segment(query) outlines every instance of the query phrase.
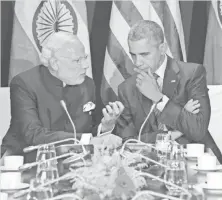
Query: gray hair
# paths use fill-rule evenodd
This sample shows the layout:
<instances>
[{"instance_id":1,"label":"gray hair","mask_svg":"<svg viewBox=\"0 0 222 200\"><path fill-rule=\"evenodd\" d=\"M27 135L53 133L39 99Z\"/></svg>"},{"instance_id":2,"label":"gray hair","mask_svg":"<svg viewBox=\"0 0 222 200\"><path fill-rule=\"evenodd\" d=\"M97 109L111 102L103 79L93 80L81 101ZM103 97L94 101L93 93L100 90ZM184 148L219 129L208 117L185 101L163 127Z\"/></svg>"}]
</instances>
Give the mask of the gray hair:
<instances>
[{"instance_id":1,"label":"gray hair","mask_svg":"<svg viewBox=\"0 0 222 200\"><path fill-rule=\"evenodd\" d=\"M56 59L54 55L56 51L60 50L65 43L70 42L71 42L77 38L77 36L72 34L73 33L61 32L55 32L44 44L42 48L42 51L40 56L40 60L43 65L47 67L50 67L50 63L51 63Z\"/></svg>"},{"instance_id":2,"label":"gray hair","mask_svg":"<svg viewBox=\"0 0 222 200\"><path fill-rule=\"evenodd\" d=\"M143 39L148 39L148 41L159 43L163 43L164 41L164 34L162 29L156 22L148 20L141 20L137 22L132 26L128 35L128 41L137 41Z\"/></svg>"}]
</instances>

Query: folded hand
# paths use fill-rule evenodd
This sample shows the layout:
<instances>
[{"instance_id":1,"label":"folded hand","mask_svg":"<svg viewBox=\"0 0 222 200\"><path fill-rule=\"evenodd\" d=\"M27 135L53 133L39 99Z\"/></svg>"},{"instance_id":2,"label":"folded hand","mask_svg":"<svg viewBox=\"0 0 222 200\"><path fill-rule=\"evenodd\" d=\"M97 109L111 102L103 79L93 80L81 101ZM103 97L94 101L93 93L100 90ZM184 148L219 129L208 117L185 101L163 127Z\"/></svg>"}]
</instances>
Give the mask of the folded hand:
<instances>
[{"instance_id":1,"label":"folded hand","mask_svg":"<svg viewBox=\"0 0 222 200\"><path fill-rule=\"evenodd\" d=\"M198 100L195 100L195 101L192 99L188 101L184 107L187 111L193 114L195 114L199 113L200 104Z\"/></svg>"}]
</instances>

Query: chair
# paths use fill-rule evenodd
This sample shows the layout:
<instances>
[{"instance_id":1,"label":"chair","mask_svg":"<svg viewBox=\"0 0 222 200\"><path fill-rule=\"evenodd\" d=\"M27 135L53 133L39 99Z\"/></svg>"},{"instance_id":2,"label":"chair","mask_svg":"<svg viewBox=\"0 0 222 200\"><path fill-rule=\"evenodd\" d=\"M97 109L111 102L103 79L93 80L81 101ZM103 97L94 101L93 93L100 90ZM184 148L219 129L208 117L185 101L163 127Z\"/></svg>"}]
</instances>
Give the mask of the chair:
<instances>
[{"instance_id":1,"label":"chair","mask_svg":"<svg viewBox=\"0 0 222 200\"><path fill-rule=\"evenodd\" d=\"M209 90L209 94L211 106L211 116L209 126L209 130L216 143L222 153L222 126L219 125L222 125L222 85L208 85Z\"/></svg>"},{"instance_id":2,"label":"chair","mask_svg":"<svg viewBox=\"0 0 222 200\"><path fill-rule=\"evenodd\" d=\"M10 100L10 88L8 87L0 87L0 144L1 146L2 140L8 130L10 123L11 117Z\"/></svg>"}]
</instances>

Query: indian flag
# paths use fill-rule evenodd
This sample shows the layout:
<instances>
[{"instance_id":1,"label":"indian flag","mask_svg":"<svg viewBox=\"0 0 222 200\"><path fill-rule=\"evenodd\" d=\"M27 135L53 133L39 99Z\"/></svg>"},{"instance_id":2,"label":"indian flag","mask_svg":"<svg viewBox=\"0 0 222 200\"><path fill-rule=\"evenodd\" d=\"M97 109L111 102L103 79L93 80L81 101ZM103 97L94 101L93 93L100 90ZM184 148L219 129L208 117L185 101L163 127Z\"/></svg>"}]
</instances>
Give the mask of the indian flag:
<instances>
[{"instance_id":1,"label":"indian flag","mask_svg":"<svg viewBox=\"0 0 222 200\"><path fill-rule=\"evenodd\" d=\"M89 36L87 18L87 12L85 2L84 0L80 1L70 0L47 0L43 1L39 0L25 0L21 1L16 1L15 6L15 13L13 29L12 43L10 64L9 81L16 75L22 72L35 66L40 64L39 55L43 46L45 41L55 33L59 31L72 33L77 35L84 45L86 52L90 57L90 65L91 66L90 46L89 41ZM90 77L92 77L92 68L90 66L89 68L86 74Z\"/></svg>"}]
</instances>

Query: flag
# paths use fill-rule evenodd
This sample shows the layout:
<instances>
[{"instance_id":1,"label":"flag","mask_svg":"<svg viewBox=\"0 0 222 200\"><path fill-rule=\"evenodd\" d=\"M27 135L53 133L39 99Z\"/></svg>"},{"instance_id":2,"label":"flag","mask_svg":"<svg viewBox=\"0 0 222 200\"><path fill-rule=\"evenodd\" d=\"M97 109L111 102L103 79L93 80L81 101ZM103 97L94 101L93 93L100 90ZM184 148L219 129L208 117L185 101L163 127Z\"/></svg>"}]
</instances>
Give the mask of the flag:
<instances>
[{"instance_id":1,"label":"flag","mask_svg":"<svg viewBox=\"0 0 222 200\"><path fill-rule=\"evenodd\" d=\"M43 1L39 0L24 0L22 1L16 1L15 6L15 11L13 29L12 43L10 63L9 78L9 82L16 75L37 65L41 64L40 62L39 55L44 44L45 41L56 32L60 31L65 32L76 34L85 47L85 51L89 56L90 66L86 74L92 78L91 58L89 40L89 36L87 22L87 12L86 8L85 1L65 0L47 0Z\"/></svg>"},{"instance_id":2,"label":"flag","mask_svg":"<svg viewBox=\"0 0 222 200\"><path fill-rule=\"evenodd\" d=\"M186 53L183 29L180 12L179 1L175 1L167 0L163 1L137 0L133 0L129 1L113 1L112 6L109 28L109 36L108 43L106 49L105 59L104 64L104 70L101 87L101 97L104 104L106 104L111 101L117 100L118 86L121 83L133 73L133 65L131 57L130 57L127 39L129 31L133 24L142 19L155 21L161 26L164 31L165 35L165 40L168 44L168 48L167 53L170 56L180 60L186 61Z\"/></svg>"},{"instance_id":3,"label":"flag","mask_svg":"<svg viewBox=\"0 0 222 200\"><path fill-rule=\"evenodd\" d=\"M210 6L208 24L207 29L207 33L205 46L204 61L204 65L206 69L207 75L207 83L210 85L221 85L222 83L222 31L222 2L213 0L212 1Z\"/></svg>"},{"instance_id":4,"label":"flag","mask_svg":"<svg viewBox=\"0 0 222 200\"><path fill-rule=\"evenodd\" d=\"M191 21L189 31L188 40L187 59L188 62L203 64L204 56L205 43L206 39L207 26L209 11L209 2L207 1L193 1L192 4L192 10Z\"/></svg>"}]
</instances>

